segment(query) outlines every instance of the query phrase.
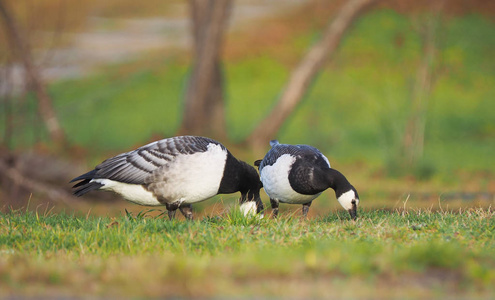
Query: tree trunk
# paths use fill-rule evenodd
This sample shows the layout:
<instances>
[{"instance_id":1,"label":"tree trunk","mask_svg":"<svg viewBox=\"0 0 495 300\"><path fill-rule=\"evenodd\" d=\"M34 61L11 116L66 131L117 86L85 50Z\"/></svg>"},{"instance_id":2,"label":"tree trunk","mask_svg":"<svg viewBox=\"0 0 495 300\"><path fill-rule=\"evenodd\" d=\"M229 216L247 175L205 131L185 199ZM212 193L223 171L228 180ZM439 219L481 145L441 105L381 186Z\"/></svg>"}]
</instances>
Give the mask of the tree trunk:
<instances>
[{"instance_id":1,"label":"tree trunk","mask_svg":"<svg viewBox=\"0 0 495 300\"><path fill-rule=\"evenodd\" d=\"M231 0L189 0L193 22L194 50L194 62L186 93L184 111L182 123L180 131L183 134L189 134L206 135L216 137L226 137L223 92L223 78L220 61L220 55L223 38L230 12L231 4Z\"/></svg>"},{"instance_id":2,"label":"tree trunk","mask_svg":"<svg viewBox=\"0 0 495 300\"><path fill-rule=\"evenodd\" d=\"M265 119L260 122L250 135L246 139L247 143L257 150L268 145L269 140L273 139L285 121L294 110L305 94L310 84L324 65L325 60L333 55L345 32L364 9L376 0L352 0L345 3L334 19L328 26L319 42L312 47L300 63L292 73L284 90L275 106Z\"/></svg>"},{"instance_id":3,"label":"tree trunk","mask_svg":"<svg viewBox=\"0 0 495 300\"><path fill-rule=\"evenodd\" d=\"M58 145L61 145L65 143L65 135L59 123L52 105L52 101L37 69L33 62L29 48L25 39L22 35L11 12L5 4L3 0L0 0L0 14L4 22L6 33L10 43L12 51L17 54L18 59L22 62L30 87L36 94L38 101L38 110L41 117L44 122L50 137L53 142Z\"/></svg>"},{"instance_id":4,"label":"tree trunk","mask_svg":"<svg viewBox=\"0 0 495 300\"><path fill-rule=\"evenodd\" d=\"M444 5L444 1L438 1L433 3L432 13L424 23L424 27L420 28L422 37L423 47L422 59L418 68L414 85L411 96L411 106L409 117L406 124L402 144L402 151L404 162L406 167L410 167L415 164L418 160L422 158L424 150L424 139L426 123L426 116L429 97L434 80L433 75L434 69L433 65L435 58L436 47L435 35L440 11Z\"/></svg>"}]
</instances>

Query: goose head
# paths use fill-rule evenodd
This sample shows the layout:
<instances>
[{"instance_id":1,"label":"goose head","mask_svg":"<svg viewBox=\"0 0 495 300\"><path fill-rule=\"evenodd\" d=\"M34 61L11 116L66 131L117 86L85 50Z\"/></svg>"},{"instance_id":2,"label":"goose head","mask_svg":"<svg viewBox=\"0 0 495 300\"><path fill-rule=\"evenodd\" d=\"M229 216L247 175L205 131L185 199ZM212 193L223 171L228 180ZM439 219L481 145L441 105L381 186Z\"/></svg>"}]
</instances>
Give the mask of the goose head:
<instances>
[{"instance_id":1,"label":"goose head","mask_svg":"<svg viewBox=\"0 0 495 300\"><path fill-rule=\"evenodd\" d=\"M344 209L348 211L350 215L352 220L355 220L357 217L357 208L359 204L359 197L357 192L354 187L351 186L348 190L344 192L336 191L338 201Z\"/></svg>"},{"instance_id":2,"label":"goose head","mask_svg":"<svg viewBox=\"0 0 495 300\"><path fill-rule=\"evenodd\" d=\"M241 208L240 206L241 211L245 216L249 215L262 214L264 209L263 203L260 196L260 191L263 186L260 180L259 175L255 168L244 162L242 163L244 169L243 180L241 181L240 188L241 196L240 200Z\"/></svg>"}]
</instances>

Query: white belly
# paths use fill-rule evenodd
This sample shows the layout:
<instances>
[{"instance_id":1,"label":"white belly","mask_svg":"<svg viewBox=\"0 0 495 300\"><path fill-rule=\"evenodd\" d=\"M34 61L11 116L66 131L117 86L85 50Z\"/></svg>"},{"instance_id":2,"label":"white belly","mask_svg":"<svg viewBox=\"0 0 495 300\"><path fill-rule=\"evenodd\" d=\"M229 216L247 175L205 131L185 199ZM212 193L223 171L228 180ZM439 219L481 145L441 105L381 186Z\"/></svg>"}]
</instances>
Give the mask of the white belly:
<instances>
[{"instance_id":1,"label":"white belly","mask_svg":"<svg viewBox=\"0 0 495 300\"><path fill-rule=\"evenodd\" d=\"M123 196L126 200L136 204L148 206L160 206L165 204L160 203L155 196L141 185L123 183L107 179L93 179L93 181L103 184L103 186L99 189L105 190L109 190L119 194Z\"/></svg>"},{"instance_id":2,"label":"white belly","mask_svg":"<svg viewBox=\"0 0 495 300\"><path fill-rule=\"evenodd\" d=\"M295 160L295 158L287 153L278 158L275 164L270 166L265 166L261 171L260 177L265 191L269 197L283 203L299 204L303 204L311 201L320 195L321 193L314 195L305 195L298 193L292 189L289 180L289 172L291 167Z\"/></svg>"}]
</instances>

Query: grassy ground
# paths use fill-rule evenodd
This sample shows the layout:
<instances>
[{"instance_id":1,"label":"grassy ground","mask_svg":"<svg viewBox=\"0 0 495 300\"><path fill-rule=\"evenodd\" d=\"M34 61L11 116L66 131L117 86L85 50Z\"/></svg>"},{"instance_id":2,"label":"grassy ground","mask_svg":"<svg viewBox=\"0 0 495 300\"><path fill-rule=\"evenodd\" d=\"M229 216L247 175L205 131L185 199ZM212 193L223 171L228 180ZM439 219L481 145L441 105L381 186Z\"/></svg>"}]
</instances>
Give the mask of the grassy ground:
<instances>
[{"instance_id":1,"label":"grassy ground","mask_svg":"<svg viewBox=\"0 0 495 300\"><path fill-rule=\"evenodd\" d=\"M367 298L399 297L404 298L431 298L440 297L463 298L489 298L494 296L495 264L495 223L494 212L489 209L471 209L455 211L439 211L406 209L362 211L357 222L350 221L347 214L337 211L322 217L302 220L297 216L286 214L277 219L246 219L233 212L203 218L193 222L165 220L159 217L150 217L143 213L112 218L84 217L63 214L12 212L0 215L0 290L2 295L33 296L67 296L160 297L167 296L190 297L263 297L320 298L324 297Z\"/></svg>"},{"instance_id":2,"label":"grassy ground","mask_svg":"<svg viewBox=\"0 0 495 300\"><path fill-rule=\"evenodd\" d=\"M493 53L495 46L494 23L477 14L446 17L439 24L433 87L428 106L424 166L434 175L421 182L411 177L391 178L384 175L397 150L405 124L412 87L421 56L421 18L381 9L369 13L359 20L278 137L282 142L314 144L329 156L334 166L345 173L361 193L363 211L355 223L339 210L332 191L325 192L311 208L309 220L300 220L294 206L283 206L283 216L278 220L246 220L233 213L224 213L209 201L197 206L198 222L169 221L156 217L157 212L140 213L141 207L132 206L132 215L122 215L124 203L89 203L93 210L75 203L67 210L77 212L65 214L59 206L51 212L13 212L0 215L0 296L122 296L135 298L168 296L187 297L266 297L317 298L328 297L365 298L493 298L495 275L495 224L492 206L495 189L493 154L495 143L495 79ZM174 135L180 123L181 101L190 63L186 53L162 52L132 62L104 67L92 77L53 83L50 88L59 117L72 143L83 148L88 166L93 166L109 155L125 151L154 139ZM226 99L228 131L232 143L242 140L273 105L291 70L311 43L317 40L325 21L314 21L310 10L284 18L254 24L249 32L236 32L228 37L225 51ZM34 101L28 98L15 104L13 148L28 148L45 140L45 133L36 115ZM451 191L492 192L482 203L444 200ZM241 158L251 162L258 157L232 144L233 151ZM104 16L120 15L112 7L112 2L103 8ZM0 133L7 118L0 112ZM314 13L326 10L315 8Z\"/></svg>"}]
</instances>

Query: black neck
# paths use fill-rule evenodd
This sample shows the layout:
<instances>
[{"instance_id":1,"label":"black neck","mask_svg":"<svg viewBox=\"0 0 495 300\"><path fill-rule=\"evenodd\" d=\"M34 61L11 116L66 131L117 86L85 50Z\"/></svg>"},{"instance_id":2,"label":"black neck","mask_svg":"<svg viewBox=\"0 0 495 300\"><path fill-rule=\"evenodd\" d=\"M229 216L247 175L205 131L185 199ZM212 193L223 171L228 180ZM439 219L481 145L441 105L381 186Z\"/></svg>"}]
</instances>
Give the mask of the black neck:
<instances>
[{"instance_id":1,"label":"black neck","mask_svg":"<svg viewBox=\"0 0 495 300\"><path fill-rule=\"evenodd\" d=\"M325 180L327 181L328 187L332 188L335 192L337 198L344 193L352 189L354 189L347 179L343 174L336 170L331 168L324 170L325 174Z\"/></svg>"},{"instance_id":2,"label":"black neck","mask_svg":"<svg viewBox=\"0 0 495 300\"><path fill-rule=\"evenodd\" d=\"M258 173L257 172L254 167L242 161L237 160L229 151L227 157L222 180L220 184L218 193L223 194L233 193L239 191L242 193L246 193L251 190L255 190L259 191L261 189L261 185Z\"/></svg>"},{"instance_id":3,"label":"black neck","mask_svg":"<svg viewBox=\"0 0 495 300\"><path fill-rule=\"evenodd\" d=\"M289 181L293 190L301 194L312 195L320 193L329 188L333 189L340 194L349 190L352 187L343 174L338 171L328 167L327 166L323 167L311 165L305 165L304 162L297 162L293 165L289 175Z\"/></svg>"},{"instance_id":4,"label":"black neck","mask_svg":"<svg viewBox=\"0 0 495 300\"><path fill-rule=\"evenodd\" d=\"M256 201L257 213L263 212L264 207L260 197L260 189L263 187L258 174L254 167L242 161L238 160L228 152L228 154L223 176L218 192L220 194L226 194L233 193L240 191L241 195L240 202L241 204L247 201Z\"/></svg>"}]
</instances>

